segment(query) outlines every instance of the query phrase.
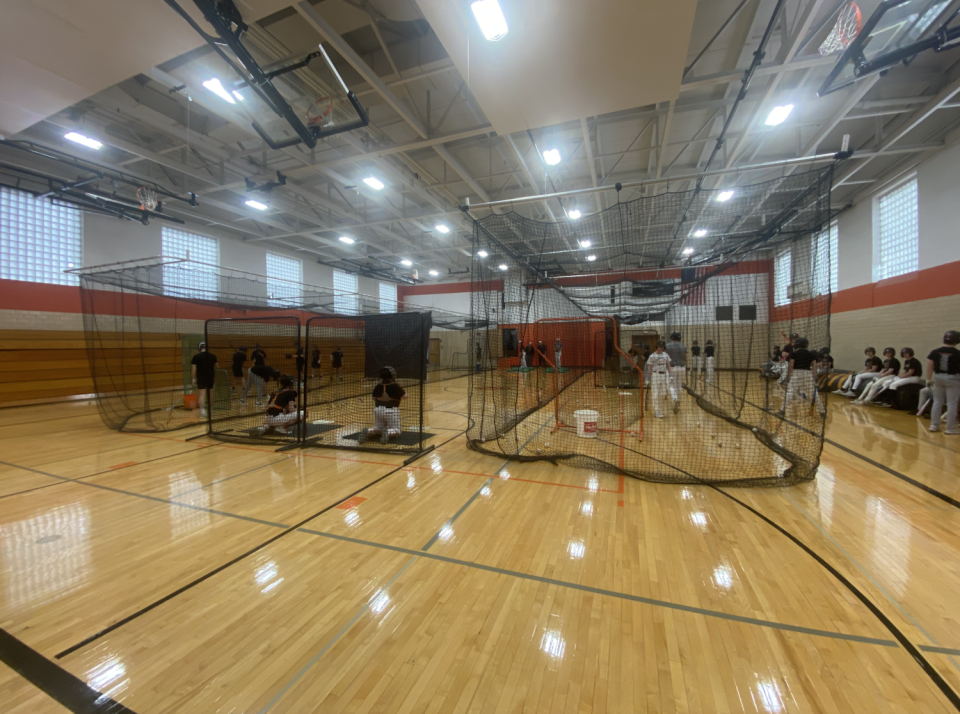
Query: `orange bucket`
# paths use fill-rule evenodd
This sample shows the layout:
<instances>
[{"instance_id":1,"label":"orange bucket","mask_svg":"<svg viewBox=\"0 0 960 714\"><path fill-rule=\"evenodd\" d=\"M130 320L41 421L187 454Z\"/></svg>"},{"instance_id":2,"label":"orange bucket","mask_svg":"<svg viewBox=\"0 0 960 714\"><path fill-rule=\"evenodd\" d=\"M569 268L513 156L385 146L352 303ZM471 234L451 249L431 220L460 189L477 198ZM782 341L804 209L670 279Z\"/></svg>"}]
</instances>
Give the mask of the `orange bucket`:
<instances>
[{"instance_id":1,"label":"orange bucket","mask_svg":"<svg viewBox=\"0 0 960 714\"><path fill-rule=\"evenodd\" d=\"M197 408L198 398L197 394L185 394L183 399L185 409L193 410Z\"/></svg>"}]
</instances>

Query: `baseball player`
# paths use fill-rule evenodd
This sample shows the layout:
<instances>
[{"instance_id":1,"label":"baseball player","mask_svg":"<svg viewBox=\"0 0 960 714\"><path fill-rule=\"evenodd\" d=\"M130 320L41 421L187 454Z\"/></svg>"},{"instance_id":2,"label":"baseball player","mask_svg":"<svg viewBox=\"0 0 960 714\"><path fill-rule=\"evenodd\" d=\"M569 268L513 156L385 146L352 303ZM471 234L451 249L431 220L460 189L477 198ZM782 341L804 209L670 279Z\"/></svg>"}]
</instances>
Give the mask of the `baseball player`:
<instances>
[{"instance_id":1,"label":"baseball player","mask_svg":"<svg viewBox=\"0 0 960 714\"><path fill-rule=\"evenodd\" d=\"M711 383L714 381L715 360L715 347L712 340L707 340L704 350L706 371L706 382Z\"/></svg>"},{"instance_id":2,"label":"baseball player","mask_svg":"<svg viewBox=\"0 0 960 714\"><path fill-rule=\"evenodd\" d=\"M701 354L701 349L698 340L694 339L692 344L691 351L691 368L696 371L697 379L701 378L703 367L703 360Z\"/></svg>"},{"instance_id":3,"label":"baseball player","mask_svg":"<svg viewBox=\"0 0 960 714\"><path fill-rule=\"evenodd\" d=\"M670 335L670 341L666 343L665 349L671 360L671 365L674 388L678 396L682 391L686 371L687 348L681 341L681 333L676 331Z\"/></svg>"},{"instance_id":4,"label":"baseball player","mask_svg":"<svg viewBox=\"0 0 960 714\"><path fill-rule=\"evenodd\" d=\"M933 403L929 431L934 432L939 431L941 413L945 403L947 409L945 434L958 435L960 432L957 428L958 406L960 399L960 351L956 347L960 342L960 332L951 329L943 335L943 346L932 351L928 356L927 379L933 383Z\"/></svg>"},{"instance_id":5,"label":"baseball player","mask_svg":"<svg viewBox=\"0 0 960 714\"><path fill-rule=\"evenodd\" d=\"M809 350L809 341L803 337L796 337L792 342L793 349L790 355L786 370L787 389L782 406L779 413L784 416L788 405L792 400L797 399L815 403L820 414L825 414L825 408L819 394L816 382L819 353Z\"/></svg>"},{"instance_id":6,"label":"baseball player","mask_svg":"<svg viewBox=\"0 0 960 714\"><path fill-rule=\"evenodd\" d=\"M877 378L863 390L859 398L854 400L852 404L863 405L873 400L880 391L885 388L887 384L896 380L901 368L901 363L895 356L897 351L891 347L883 349L883 367Z\"/></svg>"},{"instance_id":7,"label":"baseball player","mask_svg":"<svg viewBox=\"0 0 960 714\"><path fill-rule=\"evenodd\" d=\"M208 393L215 385L215 371L218 365L216 356L208 352L206 342L201 342L198 347L199 351L191 360L192 383L199 391L198 399L201 417L207 417L206 407Z\"/></svg>"},{"instance_id":8,"label":"baseball player","mask_svg":"<svg viewBox=\"0 0 960 714\"><path fill-rule=\"evenodd\" d=\"M402 387L396 383L396 370L388 366L381 369L379 374L381 381L374 389L372 393L374 401L374 418L375 426L371 429L363 429L358 440L361 445L370 437L380 435L380 444L387 444L389 439L398 437L401 433L401 422L400 405L402 400L406 398L406 394Z\"/></svg>"},{"instance_id":9,"label":"baseball player","mask_svg":"<svg viewBox=\"0 0 960 714\"><path fill-rule=\"evenodd\" d=\"M673 401L673 411L675 415L679 410L679 400L672 379L671 357L665 352L666 344L663 340L657 342L656 351L650 355L647 361L651 386L651 395L654 405L655 417L663 418L661 402L668 392Z\"/></svg>"}]
</instances>

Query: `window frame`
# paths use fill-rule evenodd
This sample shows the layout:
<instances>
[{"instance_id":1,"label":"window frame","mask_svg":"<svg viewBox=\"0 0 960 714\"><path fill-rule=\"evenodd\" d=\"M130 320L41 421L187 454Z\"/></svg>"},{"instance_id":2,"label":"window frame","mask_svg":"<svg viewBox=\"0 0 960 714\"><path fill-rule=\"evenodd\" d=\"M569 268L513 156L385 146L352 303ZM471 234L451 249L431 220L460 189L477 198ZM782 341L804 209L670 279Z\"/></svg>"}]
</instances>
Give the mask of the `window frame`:
<instances>
[{"instance_id":1,"label":"window frame","mask_svg":"<svg viewBox=\"0 0 960 714\"><path fill-rule=\"evenodd\" d=\"M793 273L792 250L788 248L781 251L774 256L773 277L773 301L774 307L782 307L791 304L790 289L793 279ZM785 259L786 263L785 274L786 282L782 286L779 282L779 277L781 272L779 262Z\"/></svg>"},{"instance_id":2,"label":"window frame","mask_svg":"<svg viewBox=\"0 0 960 714\"><path fill-rule=\"evenodd\" d=\"M920 230L919 201L919 184L917 172L912 172L873 198L873 247L872 276L873 282L878 282L919 270ZM890 269L885 268L884 229L884 201L905 190L912 190L913 208L912 221L909 217L906 222L914 228L912 236L907 236L907 240L912 242L912 256L905 266L893 261L889 262ZM896 245L888 245L887 250L895 253L903 249Z\"/></svg>"},{"instance_id":3,"label":"window frame","mask_svg":"<svg viewBox=\"0 0 960 714\"><path fill-rule=\"evenodd\" d=\"M334 304L334 310L336 314L355 315L360 315L360 308L358 290L358 275L340 270L334 269L333 274ZM338 287L338 275L340 282L347 280L352 283L353 289L348 291L342 287Z\"/></svg>"},{"instance_id":4,"label":"window frame","mask_svg":"<svg viewBox=\"0 0 960 714\"><path fill-rule=\"evenodd\" d=\"M164 265L163 272L163 294L182 298L208 300L218 300L220 296L219 272L220 260L220 240L215 237L163 225L161 232L162 255L166 258L180 258L191 262L190 272L175 270L178 264ZM201 240L194 242L201 254L207 253L209 248L213 248L213 256L204 255L199 259L190 254L191 247L187 246L174 247L172 243L176 240L184 241L184 237ZM211 241L206 246L202 245L206 241Z\"/></svg>"},{"instance_id":5,"label":"window frame","mask_svg":"<svg viewBox=\"0 0 960 714\"><path fill-rule=\"evenodd\" d=\"M813 296L821 296L838 292L838 259L839 225L838 220L832 220L827 228L813 236L813 244L811 252L811 291ZM829 261L829 274L824 282L823 274L817 272L817 264L821 255L821 244L826 237L827 247L826 255ZM827 289L823 290L825 282Z\"/></svg>"},{"instance_id":6,"label":"window frame","mask_svg":"<svg viewBox=\"0 0 960 714\"><path fill-rule=\"evenodd\" d=\"M265 257L265 274L267 281L267 304L274 307L291 307L302 303L303 293L303 261L297 258L278 253L267 251ZM276 274L271 275L271 260L279 265L288 264L288 267L297 266L291 275ZM278 273L286 272L282 267Z\"/></svg>"},{"instance_id":7,"label":"window frame","mask_svg":"<svg viewBox=\"0 0 960 714\"><path fill-rule=\"evenodd\" d=\"M62 201L38 198L29 192L7 187L0 187L0 278L45 284L73 286L79 285L79 276L65 271L82 267L84 263L84 212Z\"/></svg>"},{"instance_id":8,"label":"window frame","mask_svg":"<svg viewBox=\"0 0 960 714\"><path fill-rule=\"evenodd\" d=\"M398 287L396 284L387 282L379 282L378 292L379 302L379 312L382 314L387 314L399 312ZM384 287L392 288L392 297L388 296L384 297ZM385 306L389 309L384 310Z\"/></svg>"}]
</instances>

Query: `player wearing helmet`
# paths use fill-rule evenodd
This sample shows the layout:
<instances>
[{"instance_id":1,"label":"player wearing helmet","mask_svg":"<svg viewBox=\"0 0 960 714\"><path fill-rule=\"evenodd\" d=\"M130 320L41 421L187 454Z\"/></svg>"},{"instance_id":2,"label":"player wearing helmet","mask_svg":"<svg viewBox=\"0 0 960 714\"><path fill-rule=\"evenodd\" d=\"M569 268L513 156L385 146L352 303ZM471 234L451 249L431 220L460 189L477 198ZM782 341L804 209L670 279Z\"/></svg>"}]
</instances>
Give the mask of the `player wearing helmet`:
<instances>
[{"instance_id":1,"label":"player wearing helmet","mask_svg":"<svg viewBox=\"0 0 960 714\"><path fill-rule=\"evenodd\" d=\"M681 341L681 332L675 331L670 336L670 341L666 343L665 349L670 358L671 362L673 386L678 397L681 392L686 372L687 348Z\"/></svg>"},{"instance_id":2,"label":"player wearing helmet","mask_svg":"<svg viewBox=\"0 0 960 714\"><path fill-rule=\"evenodd\" d=\"M191 359L191 373L193 386L199 390L198 399L201 417L207 417L206 407L208 392L214 387L216 370L218 365L216 356L208 352L206 342L200 342L197 354Z\"/></svg>"},{"instance_id":3,"label":"player wearing helmet","mask_svg":"<svg viewBox=\"0 0 960 714\"><path fill-rule=\"evenodd\" d=\"M358 439L359 444L365 443L370 436L380 436L380 444L387 444L389 439L398 437L401 433L401 422L400 405L402 400L406 398L406 394L402 387L396 383L396 370L392 367L388 366L381 368L379 375L381 382L377 384L372 393L374 401L374 427L363 429Z\"/></svg>"},{"instance_id":4,"label":"player wearing helmet","mask_svg":"<svg viewBox=\"0 0 960 714\"><path fill-rule=\"evenodd\" d=\"M957 428L958 404L960 400L960 351L956 347L960 342L960 332L951 329L943 335L943 346L934 350L928 355L927 370L927 380L932 381L933 401L929 431L934 432L939 430L940 417L945 404L947 409L945 434L960 434Z\"/></svg>"},{"instance_id":5,"label":"player wearing helmet","mask_svg":"<svg viewBox=\"0 0 960 714\"><path fill-rule=\"evenodd\" d=\"M780 414L785 414L788 404L796 398L815 405L821 415L825 413L825 407L819 395L816 382L819 352L809 350L809 342L806 337L790 336L793 349L789 354L789 359L786 369L786 378L787 388Z\"/></svg>"},{"instance_id":6,"label":"player wearing helmet","mask_svg":"<svg viewBox=\"0 0 960 714\"><path fill-rule=\"evenodd\" d=\"M714 380L715 362L715 347L712 340L707 340L704 350L706 371L706 382L711 384Z\"/></svg>"}]
</instances>

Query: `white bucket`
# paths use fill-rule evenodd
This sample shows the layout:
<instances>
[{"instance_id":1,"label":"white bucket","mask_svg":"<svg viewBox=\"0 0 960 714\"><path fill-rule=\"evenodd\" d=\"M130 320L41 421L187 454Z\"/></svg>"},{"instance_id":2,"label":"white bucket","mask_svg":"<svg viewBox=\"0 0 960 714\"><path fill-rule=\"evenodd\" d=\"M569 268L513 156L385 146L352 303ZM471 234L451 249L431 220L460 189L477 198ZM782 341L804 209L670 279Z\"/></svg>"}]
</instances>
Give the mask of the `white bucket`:
<instances>
[{"instance_id":1,"label":"white bucket","mask_svg":"<svg viewBox=\"0 0 960 714\"><path fill-rule=\"evenodd\" d=\"M598 432L598 423L599 415L597 411L589 410L578 410L573 413L576 420L577 432L577 436L581 438L597 438Z\"/></svg>"}]
</instances>

